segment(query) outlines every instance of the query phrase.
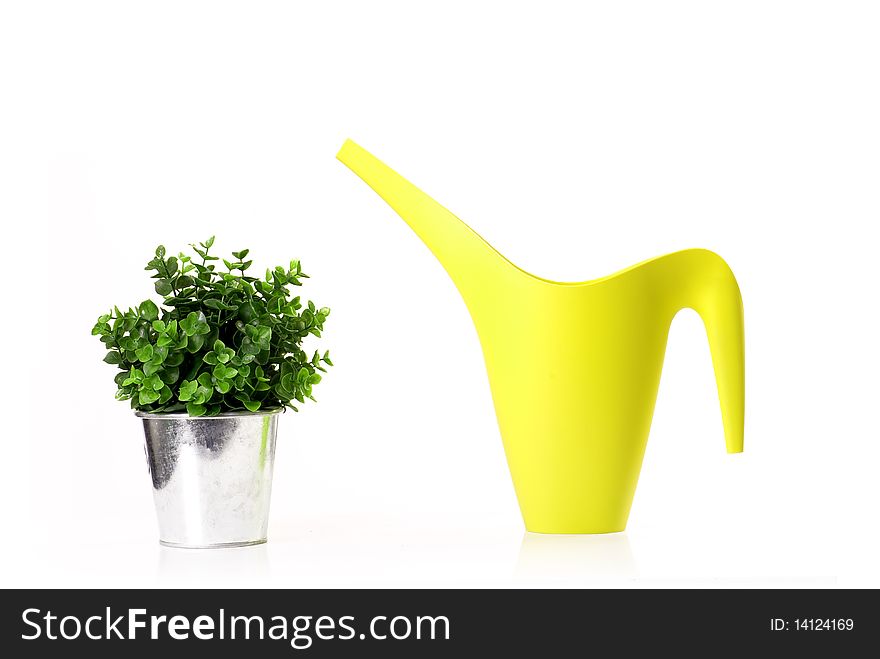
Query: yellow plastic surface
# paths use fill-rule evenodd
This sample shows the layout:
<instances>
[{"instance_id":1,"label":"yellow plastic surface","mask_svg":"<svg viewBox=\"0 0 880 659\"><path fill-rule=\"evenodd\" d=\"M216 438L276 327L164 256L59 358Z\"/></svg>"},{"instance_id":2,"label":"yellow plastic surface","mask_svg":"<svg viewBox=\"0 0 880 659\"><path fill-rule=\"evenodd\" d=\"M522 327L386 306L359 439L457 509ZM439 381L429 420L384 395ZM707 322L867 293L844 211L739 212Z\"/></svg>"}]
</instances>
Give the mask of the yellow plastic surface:
<instances>
[{"instance_id":1,"label":"yellow plastic surface","mask_svg":"<svg viewBox=\"0 0 880 659\"><path fill-rule=\"evenodd\" d=\"M689 249L643 262L609 276L587 282L559 283L536 277L513 265L459 219L350 139L336 156L370 186L408 223L444 266L466 302L481 341L503 443L525 525L529 531L545 533L605 533L625 530L651 424L671 320L681 308L694 308L702 317L708 336L720 400L727 451L734 454L743 450L744 398L744 343L742 302L738 285L729 267L716 253L701 249Z\"/></svg>"}]
</instances>

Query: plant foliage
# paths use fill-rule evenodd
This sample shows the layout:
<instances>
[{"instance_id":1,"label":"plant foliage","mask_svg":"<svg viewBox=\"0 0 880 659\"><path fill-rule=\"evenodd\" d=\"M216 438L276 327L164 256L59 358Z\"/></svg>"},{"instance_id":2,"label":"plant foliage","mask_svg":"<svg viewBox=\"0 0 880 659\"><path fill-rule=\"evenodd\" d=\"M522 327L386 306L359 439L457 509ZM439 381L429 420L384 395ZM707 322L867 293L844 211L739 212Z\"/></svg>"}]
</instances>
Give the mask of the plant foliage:
<instances>
[{"instance_id":1,"label":"plant foliage","mask_svg":"<svg viewBox=\"0 0 880 659\"><path fill-rule=\"evenodd\" d=\"M149 299L124 312L115 306L112 312L100 316L92 331L108 348L104 361L121 369L115 378L118 400L130 400L133 409L157 413L186 412L192 416L216 415L222 412L267 410L287 407L298 410L294 403L313 399L312 392L326 366L333 366L328 352L308 354L301 347L308 334L320 337L330 310L291 296L290 286L301 286L301 280L307 278L298 260L290 261L289 268L277 267L258 278L244 274L252 265L247 248L233 253L230 261L210 254L213 238L192 247L197 256L167 256L164 246L159 246L144 270L151 271L156 292L164 298L161 307Z\"/></svg>"}]
</instances>

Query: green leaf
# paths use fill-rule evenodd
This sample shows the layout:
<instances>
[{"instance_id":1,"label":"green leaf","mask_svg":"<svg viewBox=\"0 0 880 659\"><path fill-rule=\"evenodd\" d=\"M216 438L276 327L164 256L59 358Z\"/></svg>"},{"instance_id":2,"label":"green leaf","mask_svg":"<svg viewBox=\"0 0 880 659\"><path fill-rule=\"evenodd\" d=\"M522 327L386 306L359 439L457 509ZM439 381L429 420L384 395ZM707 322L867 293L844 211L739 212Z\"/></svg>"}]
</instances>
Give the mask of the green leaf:
<instances>
[{"instance_id":1,"label":"green leaf","mask_svg":"<svg viewBox=\"0 0 880 659\"><path fill-rule=\"evenodd\" d=\"M160 279L155 282L154 287L157 294L164 296L166 296L172 293L173 288L169 281L165 279Z\"/></svg>"},{"instance_id":2,"label":"green leaf","mask_svg":"<svg viewBox=\"0 0 880 659\"><path fill-rule=\"evenodd\" d=\"M204 404L208 402L212 396L213 390L211 387L205 387L200 385L197 389L192 402L199 404Z\"/></svg>"},{"instance_id":3,"label":"green leaf","mask_svg":"<svg viewBox=\"0 0 880 659\"><path fill-rule=\"evenodd\" d=\"M179 369L175 367L167 367L162 369L159 373L159 375L163 382L168 385L173 384L176 382L179 376Z\"/></svg>"},{"instance_id":4,"label":"green leaf","mask_svg":"<svg viewBox=\"0 0 880 659\"><path fill-rule=\"evenodd\" d=\"M242 341L241 346L241 352L246 355L257 355L260 351L259 346L254 343L249 337L245 337Z\"/></svg>"},{"instance_id":5,"label":"green leaf","mask_svg":"<svg viewBox=\"0 0 880 659\"><path fill-rule=\"evenodd\" d=\"M158 307L150 300L146 300L139 305L139 312L141 317L149 321L156 320L159 314Z\"/></svg>"},{"instance_id":6,"label":"green leaf","mask_svg":"<svg viewBox=\"0 0 880 659\"><path fill-rule=\"evenodd\" d=\"M202 301L205 306L211 309L220 310L233 310L237 308L225 303L221 300L216 298L209 298Z\"/></svg>"},{"instance_id":7,"label":"green leaf","mask_svg":"<svg viewBox=\"0 0 880 659\"><path fill-rule=\"evenodd\" d=\"M168 354L168 348L163 346L155 346L153 350L153 355L150 361L155 364L162 364Z\"/></svg>"},{"instance_id":8,"label":"green leaf","mask_svg":"<svg viewBox=\"0 0 880 659\"><path fill-rule=\"evenodd\" d=\"M207 410L204 404L187 403L186 407L187 413L191 416L195 417L204 416Z\"/></svg>"},{"instance_id":9,"label":"green leaf","mask_svg":"<svg viewBox=\"0 0 880 659\"><path fill-rule=\"evenodd\" d=\"M152 389L157 391L161 389L164 384L161 379L158 375L154 373L145 378L142 384L142 387Z\"/></svg>"},{"instance_id":10,"label":"green leaf","mask_svg":"<svg viewBox=\"0 0 880 659\"><path fill-rule=\"evenodd\" d=\"M195 311L191 312L183 319L179 323L181 330L188 336L196 335L198 326L200 322L200 314Z\"/></svg>"},{"instance_id":11,"label":"green leaf","mask_svg":"<svg viewBox=\"0 0 880 659\"><path fill-rule=\"evenodd\" d=\"M234 376L236 372L235 369L228 368L222 364L217 364L212 371L212 375L219 380L227 379L230 377ZM231 371L231 376L226 374Z\"/></svg>"},{"instance_id":12,"label":"green leaf","mask_svg":"<svg viewBox=\"0 0 880 659\"><path fill-rule=\"evenodd\" d=\"M191 353L195 353L199 351L202 347L205 341L204 334L196 334L188 337L187 350Z\"/></svg>"},{"instance_id":13,"label":"green leaf","mask_svg":"<svg viewBox=\"0 0 880 659\"><path fill-rule=\"evenodd\" d=\"M154 350L153 346L151 344L147 344L135 352L139 361L143 362L147 362L151 360L153 356Z\"/></svg>"},{"instance_id":14,"label":"green leaf","mask_svg":"<svg viewBox=\"0 0 880 659\"><path fill-rule=\"evenodd\" d=\"M164 365L167 367L178 367L183 363L184 359L184 352L172 352L165 358Z\"/></svg>"},{"instance_id":15,"label":"green leaf","mask_svg":"<svg viewBox=\"0 0 880 659\"><path fill-rule=\"evenodd\" d=\"M166 248L162 245L160 245L156 248L155 252L155 256L159 259L164 259L166 252Z\"/></svg>"},{"instance_id":16,"label":"green leaf","mask_svg":"<svg viewBox=\"0 0 880 659\"><path fill-rule=\"evenodd\" d=\"M128 374L128 378L122 383L125 385L138 384L142 382L144 377L143 372L139 369L132 367Z\"/></svg>"},{"instance_id":17,"label":"green leaf","mask_svg":"<svg viewBox=\"0 0 880 659\"><path fill-rule=\"evenodd\" d=\"M110 351L104 357L103 361L109 364L117 365L122 363L122 357L118 351Z\"/></svg>"},{"instance_id":18,"label":"green leaf","mask_svg":"<svg viewBox=\"0 0 880 659\"><path fill-rule=\"evenodd\" d=\"M198 383L194 381L183 380L179 388L178 400L183 401L189 401L195 394L198 387Z\"/></svg>"},{"instance_id":19,"label":"green leaf","mask_svg":"<svg viewBox=\"0 0 880 659\"><path fill-rule=\"evenodd\" d=\"M213 246L215 240L215 236L212 236L204 243L206 248L209 248Z\"/></svg>"},{"instance_id":20,"label":"green leaf","mask_svg":"<svg viewBox=\"0 0 880 659\"><path fill-rule=\"evenodd\" d=\"M247 401L242 401L242 404L251 412L256 412L260 409L261 405L260 401L245 400Z\"/></svg>"},{"instance_id":21,"label":"green leaf","mask_svg":"<svg viewBox=\"0 0 880 659\"><path fill-rule=\"evenodd\" d=\"M160 394L156 391L146 388L142 388L138 395L138 401L140 405L147 405L156 402L159 398Z\"/></svg>"},{"instance_id":22,"label":"green leaf","mask_svg":"<svg viewBox=\"0 0 880 659\"><path fill-rule=\"evenodd\" d=\"M173 393L169 387L165 384L159 392L159 401L158 399L159 404L163 404L169 401L173 395Z\"/></svg>"}]
</instances>

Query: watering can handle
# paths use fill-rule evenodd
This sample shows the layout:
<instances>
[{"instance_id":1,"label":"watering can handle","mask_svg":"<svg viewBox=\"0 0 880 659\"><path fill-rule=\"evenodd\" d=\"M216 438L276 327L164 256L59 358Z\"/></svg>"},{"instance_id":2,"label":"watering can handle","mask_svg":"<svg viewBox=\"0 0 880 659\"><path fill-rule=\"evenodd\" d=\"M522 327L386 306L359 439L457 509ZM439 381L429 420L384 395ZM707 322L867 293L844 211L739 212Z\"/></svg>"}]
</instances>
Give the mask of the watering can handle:
<instances>
[{"instance_id":1,"label":"watering can handle","mask_svg":"<svg viewBox=\"0 0 880 659\"><path fill-rule=\"evenodd\" d=\"M720 403L727 453L743 452L744 416L744 385L745 375L743 306L739 286L729 266L717 253L704 249L687 249L656 258L647 263L642 272L653 281L655 300L669 306L670 318L683 308L690 308L696 311L703 321L710 348Z\"/></svg>"}]
</instances>

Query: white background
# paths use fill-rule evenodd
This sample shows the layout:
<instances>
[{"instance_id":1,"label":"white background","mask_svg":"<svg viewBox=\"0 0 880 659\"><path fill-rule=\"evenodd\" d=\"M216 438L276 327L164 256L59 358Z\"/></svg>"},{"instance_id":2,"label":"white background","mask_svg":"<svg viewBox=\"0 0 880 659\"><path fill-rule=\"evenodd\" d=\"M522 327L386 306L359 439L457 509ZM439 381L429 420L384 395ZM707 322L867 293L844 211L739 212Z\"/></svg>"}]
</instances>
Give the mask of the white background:
<instances>
[{"instance_id":1,"label":"white background","mask_svg":"<svg viewBox=\"0 0 880 659\"><path fill-rule=\"evenodd\" d=\"M374 2L5 3L0 10L0 198L3 228L2 507L0 582L3 586L655 586L880 586L878 508L878 293L876 229L880 208L880 12L870 2ZM739 279L747 317L747 452L726 456L705 331L694 312L683 312L673 324L647 453L627 532L609 536L559 537L524 534L498 433L478 341L464 305L438 263L397 216L333 156L350 136L430 193L526 270L562 281L597 277L661 253L699 245L723 254ZM113 374L90 327L111 304L133 305L153 294L143 266L160 241L173 251L214 234L222 251L249 247L259 267L301 258L310 275L304 294L333 310L321 348L330 348L337 365L316 391L320 403L281 420L269 545L241 550L194 552L159 548L139 424L125 404L113 401Z\"/></svg>"}]
</instances>

